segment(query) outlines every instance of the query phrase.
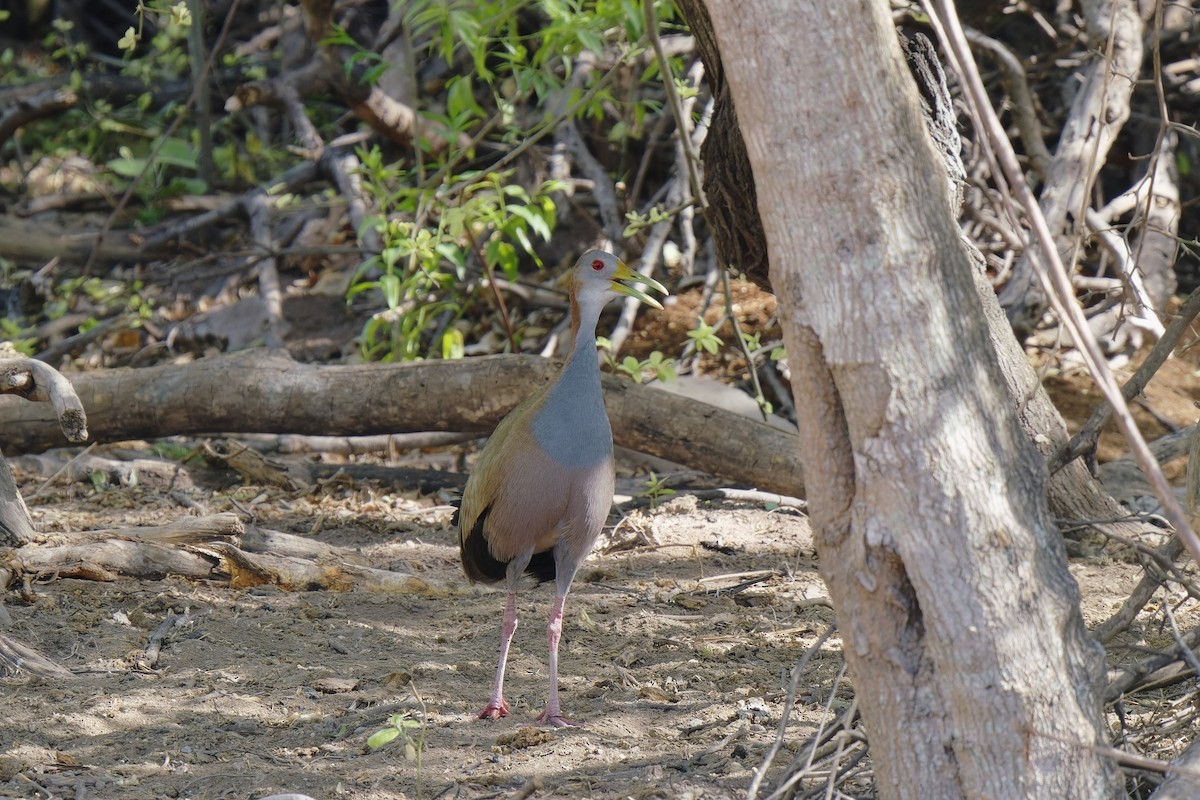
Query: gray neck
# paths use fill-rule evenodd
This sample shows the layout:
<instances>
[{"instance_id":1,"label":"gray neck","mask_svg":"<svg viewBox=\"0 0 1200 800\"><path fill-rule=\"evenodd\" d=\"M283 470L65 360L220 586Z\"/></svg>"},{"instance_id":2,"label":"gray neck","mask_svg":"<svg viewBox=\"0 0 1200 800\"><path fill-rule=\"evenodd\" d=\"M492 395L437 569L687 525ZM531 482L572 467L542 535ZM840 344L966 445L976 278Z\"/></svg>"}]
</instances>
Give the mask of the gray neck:
<instances>
[{"instance_id":1,"label":"gray neck","mask_svg":"<svg viewBox=\"0 0 1200 800\"><path fill-rule=\"evenodd\" d=\"M588 310L580 309L581 318L575 332L571 348L559 379L559 384L568 382L585 386L598 384L600 372L598 358L596 352L596 328L599 316L599 310L589 315Z\"/></svg>"},{"instance_id":2,"label":"gray neck","mask_svg":"<svg viewBox=\"0 0 1200 800\"><path fill-rule=\"evenodd\" d=\"M594 465L608 459L612 452L612 437L601 389L595 330L600 311L596 309L581 309L580 320L568 359L557 381L551 388L544 403L534 416L532 427L537 442L558 463L568 468Z\"/></svg>"}]
</instances>

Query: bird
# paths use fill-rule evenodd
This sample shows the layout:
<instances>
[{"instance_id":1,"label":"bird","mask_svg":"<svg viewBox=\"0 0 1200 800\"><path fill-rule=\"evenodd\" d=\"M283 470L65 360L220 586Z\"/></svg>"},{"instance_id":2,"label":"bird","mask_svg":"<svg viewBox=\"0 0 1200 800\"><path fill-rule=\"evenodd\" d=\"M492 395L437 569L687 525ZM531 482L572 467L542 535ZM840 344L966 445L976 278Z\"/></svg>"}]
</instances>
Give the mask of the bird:
<instances>
[{"instance_id":1,"label":"bird","mask_svg":"<svg viewBox=\"0 0 1200 800\"><path fill-rule=\"evenodd\" d=\"M579 257L570 275L569 294L572 346L556 380L524 400L502 420L484 446L465 485L454 524L458 526L462 567L469 582L504 583L507 592L497 669L491 697L477 718L496 720L511 713L503 692L507 656L517 626L516 595L524 574L532 575L539 583L554 581L555 599L547 626L549 697L538 723L555 727L577 727L561 711L558 689L558 649L562 631L565 599L574 576L599 535L611 507L615 481L612 434L602 394L595 331L606 302L624 295L661 310L663 305L637 288L637 283L666 295L664 285L627 267L618 257L600 250L590 250Z\"/></svg>"}]
</instances>

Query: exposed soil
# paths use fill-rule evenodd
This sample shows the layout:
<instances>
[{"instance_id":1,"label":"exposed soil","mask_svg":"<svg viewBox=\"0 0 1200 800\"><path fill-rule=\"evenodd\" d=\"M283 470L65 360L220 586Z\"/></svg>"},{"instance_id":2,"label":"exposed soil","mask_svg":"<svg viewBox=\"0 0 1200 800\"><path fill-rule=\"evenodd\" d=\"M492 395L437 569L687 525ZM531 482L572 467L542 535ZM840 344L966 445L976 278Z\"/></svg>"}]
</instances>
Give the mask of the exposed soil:
<instances>
[{"instance_id":1,"label":"exposed soil","mask_svg":"<svg viewBox=\"0 0 1200 800\"><path fill-rule=\"evenodd\" d=\"M564 710L584 727L554 732L532 725L546 695L545 619L552 592L544 586L521 595L521 620L506 682L513 715L495 723L473 718L490 692L503 592L468 588L458 573L456 535L448 526L450 509L359 488L301 499L276 498L253 507L259 525L305 533L324 514L320 540L359 551L371 565L414 572L455 589L446 596L384 596L362 592L285 594L271 589L243 591L170 579L159 582L48 580L36 586L34 605L10 604L13 636L67 665L77 676L66 683L13 678L4 682L8 720L0 733L0 794L38 797L34 783L57 796L144 798L256 797L289 790L323 798L492 797L540 780L539 797L738 797L775 733L790 668L833 619L828 607L801 602L822 595L805 520L795 512L699 503L685 496L625 518L583 570L570 597L562 655ZM60 498L32 508L39 529L72 529L152 521L183 512L160 498L118 489L91 497ZM841 661L832 643L810 663L793 727L796 740L812 732ZM364 742L396 713L424 722L412 731L421 762L406 759L402 739L371 753ZM191 619L166 637L158 670L142 672L134 666L152 632L172 610ZM209 510L234 509L231 496L209 499Z\"/></svg>"},{"instance_id":2,"label":"exposed soil","mask_svg":"<svg viewBox=\"0 0 1200 800\"><path fill-rule=\"evenodd\" d=\"M513 715L495 723L474 719L490 693L504 597L500 590L469 587L461 576L447 498L420 497L402 488L334 480L309 495L245 486L195 488L188 493L53 483L29 503L36 526L48 532L155 523L190 513L179 501L192 501L208 512L234 511L261 527L303 534L356 553L370 566L419 574L441 590L426 596L232 589L224 585L181 580L97 582L42 576L25 595L9 594L10 635L71 669L74 679L58 681L15 675L2 679L6 723L0 729L0 797L151 798L257 798L284 792L375 800L431 798L740 798L777 735L792 667L834 621L818 576L807 519L796 511L745 504L703 502L684 494L618 517L578 576L569 600L561 663L564 711L582 727L552 731L533 725L546 697L545 621L552 595L546 585L524 591L506 688ZM835 634L807 664L781 750L765 781L774 784L803 742L848 707L853 694L839 677L842 644ZM1167 363L1139 412L1151 432L1193 422L1200 381L1192 356ZM1107 619L1143 575L1136 563L1095 559L1073 563L1089 626ZM1191 733L1170 736L1163 717L1195 710L1195 691L1185 684L1125 702L1126 731L1158 729L1150 755L1169 759L1190 741ZM1171 633L1158 601L1109 650L1114 664L1143 656L1137 648L1169 646ZM1087 378L1054 375L1047 382L1066 413L1080 420L1095 401ZM148 638L172 611L187 620L166 635L156 668L143 667ZM404 735L373 751L366 740L397 716L412 723ZM1183 630L1200 624L1195 605L1181 595L1172 609ZM630 496L646 491L645 478L624 465L619 490ZM869 781L852 776L838 784L843 792L869 792ZM17 474L25 495L31 498L44 479ZM449 467L454 455L429 454L425 463ZM1104 456L1120 456L1118 440L1106 436Z\"/></svg>"},{"instance_id":3,"label":"exposed soil","mask_svg":"<svg viewBox=\"0 0 1200 800\"><path fill-rule=\"evenodd\" d=\"M34 586L32 605L10 598L11 634L74 671L69 682L12 677L3 681L7 719L0 734L0 794L11 797L186 798L260 797L281 792L370 799L508 796L525 786L535 797L740 798L776 734L792 666L832 623L832 610L812 600L823 596L806 519L796 512L674 498L652 511L634 511L607 535L578 577L570 599L562 657L564 708L583 727L558 731L532 725L546 697L545 618L552 593L544 586L521 595L521 619L506 683L514 714L494 723L473 718L488 696L496 654L503 592L469 588L460 577L449 507L360 486L298 497L243 487L198 498L211 511L252 509L255 524L304 534L323 523L315 538L358 552L372 566L418 573L451 591L439 596L392 596L363 592L286 594L270 588L245 591L181 580L92 582L47 577ZM60 530L155 522L186 512L167 498L129 489L44 496L32 509L39 529ZM845 709L851 695L845 683L835 685L842 647L835 635L808 664L771 782L821 722ZM1091 624L1103 619L1120 603L1142 574L1136 564L1091 562L1074 564ZM419 722L408 749L402 737L372 753L365 741L397 713ZM166 637L156 670L138 668L148 638L172 610L189 618ZM1161 625L1151 620L1125 639L1130 644L1165 644ZM1196 623L1190 605L1176 612L1186 628Z\"/></svg>"}]
</instances>

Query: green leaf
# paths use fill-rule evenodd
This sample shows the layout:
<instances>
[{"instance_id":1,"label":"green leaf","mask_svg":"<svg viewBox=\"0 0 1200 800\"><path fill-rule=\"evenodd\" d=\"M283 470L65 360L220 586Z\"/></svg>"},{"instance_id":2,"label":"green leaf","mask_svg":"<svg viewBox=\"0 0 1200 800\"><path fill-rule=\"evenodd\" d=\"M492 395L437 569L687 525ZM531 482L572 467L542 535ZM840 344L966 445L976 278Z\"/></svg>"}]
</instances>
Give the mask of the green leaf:
<instances>
[{"instance_id":1,"label":"green leaf","mask_svg":"<svg viewBox=\"0 0 1200 800\"><path fill-rule=\"evenodd\" d=\"M442 335L442 358L446 360L455 360L463 358L465 354L464 343L464 338L462 332L456 328L450 328Z\"/></svg>"},{"instance_id":2,"label":"green leaf","mask_svg":"<svg viewBox=\"0 0 1200 800\"><path fill-rule=\"evenodd\" d=\"M198 155L195 147L190 142L173 137L165 140L156 157L156 163L160 163L195 170L198 164Z\"/></svg>"},{"instance_id":3,"label":"green leaf","mask_svg":"<svg viewBox=\"0 0 1200 800\"><path fill-rule=\"evenodd\" d=\"M485 112L475 99L471 79L467 76L456 76L447 81L447 112L450 117L457 118L464 115L468 117L479 118L485 116Z\"/></svg>"},{"instance_id":4,"label":"green leaf","mask_svg":"<svg viewBox=\"0 0 1200 800\"><path fill-rule=\"evenodd\" d=\"M528 207L520 205L511 204L506 206L506 210L511 214L518 217L526 222L530 228L545 241L549 241L551 237L551 231L549 226L543 216Z\"/></svg>"},{"instance_id":5,"label":"green leaf","mask_svg":"<svg viewBox=\"0 0 1200 800\"><path fill-rule=\"evenodd\" d=\"M128 157L121 157L107 161L107 167L119 176L132 179L142 174L147 162L145 158L135 158L130 156ZM123 151L127 151L127 148L122 148Z\"/></svg>"},{"instance_id":6,"label":"green leaf","mask_svg":"<svg viewBox=\"0 0 1200 800\"><path fill-rule=\"evenodd\" d=\"M367 745L372 751L380 748L394 740L401 734L400 730L394 727L390 727L378 731L370 736L367 741Z\"/></svg>"},{"instance_id":7,"label":"green leaf","mask_svg":"<svg viewBox=\"0 0 1200 800\"><path fill-rule=\"evenodd\" d=\"M401 282L399 276L392 274L386 274L380 277L379 284L386 304L389 309L395 309L399 307L401 298Z\"/></svg>"},{"instance_id":8,"label":"green leaf","mask_svg":"<svg viewBox=\"0 0 1200 800\"><path fill-rule=\"evenodd\" d=\"M518 272L518 257L515 248L507 242L496 240L489 244L487 251L489 261L495 266L500 268L509 279L515 279Z\"/></svg>"},{"instance_id":9,"label":"green leaf","mask_svg":"<svg viewBox=\"0 0 1200 800\"><path fill-rule=\"evenodd\" d=\"M516 238L522 249L527 253L531 255L535 255L533 246L526 233L524 227L516 227L513 231L514 238Z\"/></svg>"}]
</instances>

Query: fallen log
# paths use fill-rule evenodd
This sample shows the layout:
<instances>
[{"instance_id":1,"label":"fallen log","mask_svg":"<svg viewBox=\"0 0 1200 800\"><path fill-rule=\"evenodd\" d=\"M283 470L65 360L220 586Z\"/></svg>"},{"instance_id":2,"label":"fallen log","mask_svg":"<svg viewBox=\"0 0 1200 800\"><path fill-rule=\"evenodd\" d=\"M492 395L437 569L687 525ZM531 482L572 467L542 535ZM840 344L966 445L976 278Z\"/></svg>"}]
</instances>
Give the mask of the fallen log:
<instances>
[{"instance_id":1,"label":"fallen log","mask_svg":"<svg viewBox=\"0 0 1200 800\"><path fill-rule=\"evenodd\" d=\"M281 353L255 350L179 364L142 369L116 369L70 376L87 412L92 440L102 442L204 433L285 433L309 435L364 435L433 431L489 432L510 409L557 374L558 364L530 355L501 355L462 360L385 364L320 366L298 363ZM607 375L602 379L616 444L713 474L731 483L801 497L804 484L795 435L701 402ZM56 420L40 405L9 404L0 397L0 448L9 453L39 451L61 443Z\"/></svg>"}]
</instances>

